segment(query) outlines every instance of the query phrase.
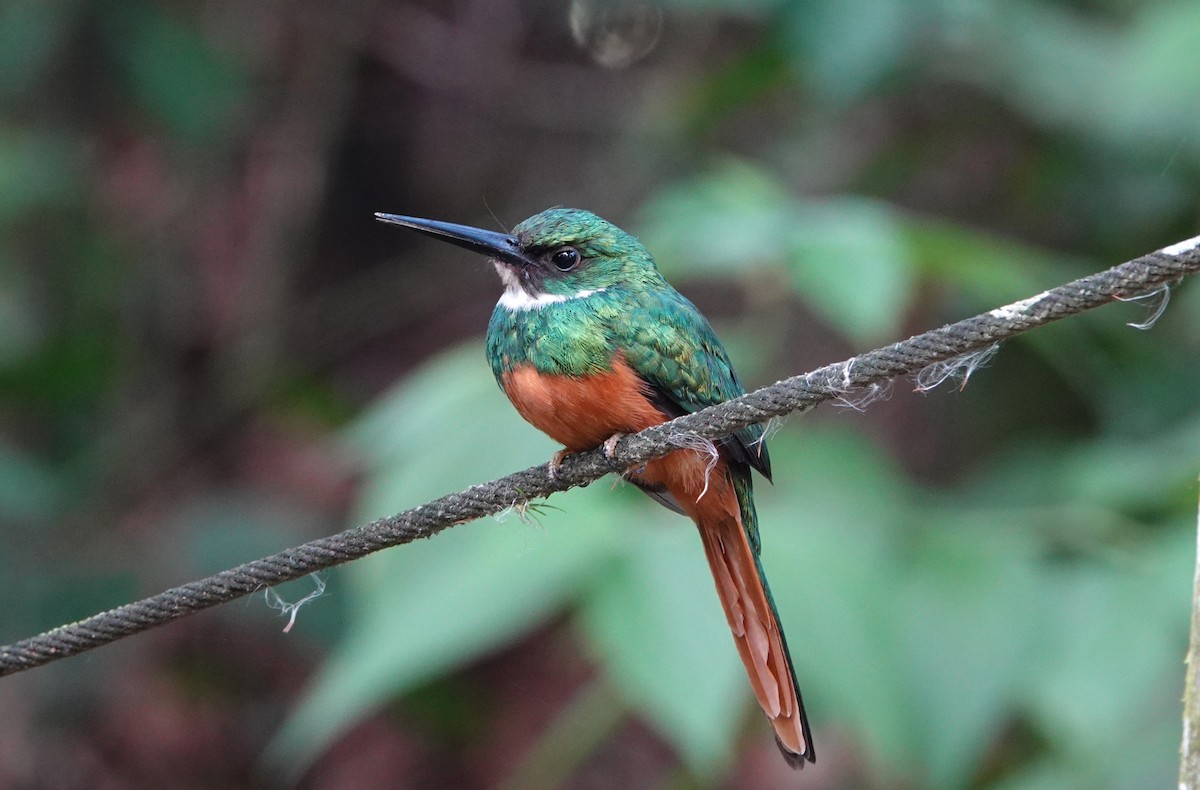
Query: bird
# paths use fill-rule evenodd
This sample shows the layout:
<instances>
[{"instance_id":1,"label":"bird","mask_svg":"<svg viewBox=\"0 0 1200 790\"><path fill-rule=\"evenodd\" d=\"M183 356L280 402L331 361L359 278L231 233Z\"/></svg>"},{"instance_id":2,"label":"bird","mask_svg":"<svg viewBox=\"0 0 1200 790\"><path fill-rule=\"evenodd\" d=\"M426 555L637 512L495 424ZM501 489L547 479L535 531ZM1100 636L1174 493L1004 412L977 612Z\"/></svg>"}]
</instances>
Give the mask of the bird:
<instances>
[{"instance_id":1,"label":"bird","mask_svg":"<svg viewBox=\"0 0 1200 790\"><path fill-rule=\"evenodd\" d=\"M510 233L396 214L376 213L375 217L488 257L504 288L491 317L486 336L486 354L498 384L522 417L564 447L551 464L551 474L565 455L604 446L611 458L618 438L744 394L743 387L716 332L694 304L665 281L648 249L628 232L586 210L556 207L541 212L517 224ZM665 506L691 519L697 526L716 589L753 693L773 728L777 743L787 763L796 769L816 760L810 729L783 629L763 569L757 516L753 500L752 469L770 480L771 469L762 426L753 424L708 446L682 448L623 473L625 478Z\"/></svg>"}]
</instances>

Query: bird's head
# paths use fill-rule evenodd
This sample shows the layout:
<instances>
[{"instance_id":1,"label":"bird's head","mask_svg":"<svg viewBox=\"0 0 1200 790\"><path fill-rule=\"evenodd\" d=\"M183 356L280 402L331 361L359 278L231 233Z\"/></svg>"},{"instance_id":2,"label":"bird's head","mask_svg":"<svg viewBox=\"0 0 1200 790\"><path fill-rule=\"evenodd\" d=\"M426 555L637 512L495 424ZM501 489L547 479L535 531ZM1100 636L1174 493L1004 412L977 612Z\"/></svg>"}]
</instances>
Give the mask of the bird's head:
<instances>
[{"instance_id":1,"label":"bird's head","mask_svg":"<svg viewBox=\"0 0 1200 790\"><path fill-rule=\"evenodd\" d=\"M378 220L406 227L488 256L495 266L511 299L528 301L542 298L571 297L604 289L643 287L661 278L648 251L630 234L592 213L581 209L552 208L535 215L518 224L510 234L443 222L389 214L375 214Z\"/></svg>"}]
</instances>

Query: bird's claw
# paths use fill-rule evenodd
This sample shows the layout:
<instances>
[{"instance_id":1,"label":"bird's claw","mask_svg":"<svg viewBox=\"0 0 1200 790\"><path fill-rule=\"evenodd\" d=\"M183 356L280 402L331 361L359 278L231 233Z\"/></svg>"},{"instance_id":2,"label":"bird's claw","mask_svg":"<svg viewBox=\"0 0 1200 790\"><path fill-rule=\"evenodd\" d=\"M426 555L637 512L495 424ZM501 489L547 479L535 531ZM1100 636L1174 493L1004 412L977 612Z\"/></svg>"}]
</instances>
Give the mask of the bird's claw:
<instances>
[{"instance_id":1,"label":"bird's claw","mask_svg":"<svg viewBox=\"0 0 1200 790\"><path fill-rule=\"evenodd\" d=\"M627 435L623 433L615 433L604 441L603 448L605 457L611 462L615 462L616 448L617 443Z\"/></svg>"},{"instance_id":2,"label":"bird's claw","mask_svg":"<svg viewBox=\"0 0 1200 790\"><path fill-rule=\"evenodd\" d=\"M548 476L553 481L557 481L559 471L564 461L571 453L570 450L564 449L555 452L548 464ZM615 456L616 446L619 441L627 435L623 433L616 433L605 440L602 446L604 454L607 460L611 462L615 462Z\"/></svg>"},{"instance_id":3,"label":"bird's claw","mask_svg":"<svg viewBox=\"0 0 1200 790\"><path fill-rule=\"evenodd\" d=\"M565 458L570 454L565 448L555 452L548 464L548 475L551 481L558 481L558 473Z\"/></svg>"}]
</instances>

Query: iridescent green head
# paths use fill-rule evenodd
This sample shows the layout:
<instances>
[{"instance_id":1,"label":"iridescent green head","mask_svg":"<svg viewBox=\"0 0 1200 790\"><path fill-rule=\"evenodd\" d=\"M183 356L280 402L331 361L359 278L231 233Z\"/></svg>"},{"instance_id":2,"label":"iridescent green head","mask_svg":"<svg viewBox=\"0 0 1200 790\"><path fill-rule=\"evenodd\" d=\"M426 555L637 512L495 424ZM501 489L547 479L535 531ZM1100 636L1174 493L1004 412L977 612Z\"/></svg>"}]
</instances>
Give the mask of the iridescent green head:
<instances>
[{"instance_id":1,"label":"iridescent green head","mask_svg":"<svg viewBox=\"0 0 1200 790\"><path fill-rule=\"evenodd\" d=\"M509 234L441 222L387 214L376 214L377 219L410 228L488 256L492 261L506 287L505 299L515 306L582 295L591 292L616 288L640 288L663 282L650 254L632 235L590 212L578 209L552 208L524 220Z\"/></svg>"}]
</instances>

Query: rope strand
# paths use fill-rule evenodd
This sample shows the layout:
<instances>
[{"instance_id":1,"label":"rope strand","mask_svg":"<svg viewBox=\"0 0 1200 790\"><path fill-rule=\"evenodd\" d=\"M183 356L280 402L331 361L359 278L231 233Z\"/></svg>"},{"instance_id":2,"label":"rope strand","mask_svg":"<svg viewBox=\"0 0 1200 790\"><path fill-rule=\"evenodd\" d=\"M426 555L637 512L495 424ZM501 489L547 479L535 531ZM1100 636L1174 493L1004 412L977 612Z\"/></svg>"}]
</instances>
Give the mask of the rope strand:
<instances>
[{"instance_id":1,"label":"rope strand","mask_svg":"<svg viewBox=\"0 0 1200 790\"><path fill-rule=\"evenodd\" d=\"M865 390L871 386L979 350L1043 324L1156 289L1200 271L1200 240L1199 236L1031 297L760 389L740 397L623 438L616 442L611 460L599 449L568 456L552 477L547 463L434 500L424 505L337 534L312 541L8 645L0 648L0 677L83 652L274 585L350 561L379 550L432 536L449 527L498 512L514 504L587 484L608 473L636 466L685 446L695 436L714 439L771 418L809 410L823 402Z\"/></svg>"}]
</instances>

